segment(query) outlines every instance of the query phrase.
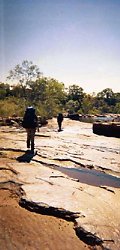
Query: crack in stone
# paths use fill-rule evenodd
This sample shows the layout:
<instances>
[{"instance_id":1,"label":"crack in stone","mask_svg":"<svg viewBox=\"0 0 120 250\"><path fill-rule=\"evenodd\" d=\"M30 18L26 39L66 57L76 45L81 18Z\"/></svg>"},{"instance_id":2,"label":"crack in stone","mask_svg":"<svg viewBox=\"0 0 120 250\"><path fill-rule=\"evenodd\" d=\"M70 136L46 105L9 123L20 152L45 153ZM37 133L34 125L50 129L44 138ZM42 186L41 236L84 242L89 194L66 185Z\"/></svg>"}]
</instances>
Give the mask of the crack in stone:
<instances>
[{"instance_id":1,"label":"crack in stone","mask_svg":"<svg viewBox=\"0 0 120 250\"><path fill-rule=\"evenodd\" d=\"M17 195L19 198L20 199L24 194L25 196L25 193L23 189L22 188L22 184L11 180L8 181L0 182L0 189L7 190L11 191L12 193Z\"/></svg>"},{"instance_id":2,"label":"crack in stone","mask_svg":"<svg viewBox=\"0 0 120 250\"><path fill-rule=\"evenodd\" d=\"M9 181L0 182L0 185L7 185L5 184L16 186L17 187L18 186L22 186L22 184L14 181L13 180L9 180Z\"/></svg>"},{"instance_id":3,"label":"crack in stone","mask_svg":"<svg viewBox=\"0 0 120 250\"><path fill-rule=\"evenodd\" d=\"M12 168L0 167L0 170L5 171L3 170L7 171L11 171L13 174L17 175L17 171L16 171L13 169Z\"/></svg>"},{"instance_id":4,"label":"crack in stone","mask_svg":"<svg viewBox=\"0 0 120 250\"><path fill-rule=\"evenodd\" d=\"M50 138L52 136L49 135L41 134L37 134L34 136L39 137Z\"/></svg>"},{"instance_id":5,"label":"crack in stone","mask_svg":"<svg viewBox=\"0 0 120 250\"><path fill-rule=\"evenodd\" d=\"M69 179L73 181L79 182L79 180L74 178L67 177L67 176L58 175L54 176L56 175L48 177L51 178L62 178Z\"/></svg>"},{"instance_id":6,"label":"crack in stone","mask_svg":"<svg viewBox=\"0 0 120 250\"><path fill-rule=\"evenodd\" d=\"M74 160L75 159L68 158L70 159L66 158L53 158L52 160L56 161L65 162L70 162L71 164L71 162L83 168L93 169L95 167L92 165L87 165L89 164L85 165L83 164ZM49 165L47 166L59 167L59 164L51 163L45 163L45 162L41 160L37 160L35 159L32 161L40 162L38 163ZM47 158L48 159L47 157L43 157L42 155L38 154L37 155L43 158Z\"/></svg>"},{"instance_id":7,"label":"crack in stone","mask_svg":"<svg viewBox=\"0 0 120 250\"><path fill-rule=\"evenodd\" d=\"M41 214L54 216L60 218L62 218L66 220L75 222L75 219L80 217L80 212L73 212L66 210L62 209L64 208L59 208L50 206L47 204L41 203L43 202L37 203L36 203L32 201L26 200L25 198L21 198L19 202L19 205L22 207L26 208L27 210Z\"/></svg>"},{"instance_id":8,"label":"crack in stone","mask_svg":"<svg viewBox=\"0 0 120 250\"><path fill-rule=\"evenodd\" d=\"M66 161L67 162L68 161L76 164L82 167L85 167L85 165L81 163L74 160L75 159L68 158L70 159L66 158L67 159L63 158L65 159L61 158L63 159L58 158L54 158L53 160Z\"/></svg>"},{"instance_id":9,"label":"crack in stone","mask_svg":"<svg viewBox=\"0 0 120 250\"><path fill-rule=\"evenodd\" d=\"M100 188L102 188L106 190L107 191L111 192L115 194L115 191L111 189L106 186L100 186Z\"/></svg>"},{"instance_id":10,"label":"crack in stone","mask_svg":"<svg viewBox=\"0 0 120 250\"><path fill-rule=\"evenodd\" d=\"M38 203L36 203L32 201L27 200L24 198L22 196L19 202L19 205L24 208L32 212L39 213L37 214L49 215L64 219L68 221L70 221L74 223L74 229L78 238L88 245L95 247L96 246L100 246L102 250L107 250L103 245L104 242L107 241L113 242L113 240L103 240L94 234L93 234L90 232L85 230L83 227L77 226L76 219L82 217L86 217L79 212L73 212L66 210L62 208L58 208L50 206L49 205L42 202Z\"/></svg>"},{"instance_id":11,"label":"crack in stone","mask_svg":"<svg viewBox=\"0 0 120 250\"><path fill-rule=\"evenodd\" d=\"M59 167L60 165L59 164L55 164L55 163L47 163L42 160L32 159L32 161L37 162L38 163L44 164L45 166L49 166L49 167ZM77 163L76 161L69 159L67 161L69 161L78 164L80 166L85 168L85 165L82 164L80 163ZM61 161L64 161L64 159L61 159ZM65 161L66 161L66 160Z\"/></svg>"},{"instance_id":12,"label":"crack in stone","mask_svg":"<svg viewBox=\"0 0 120 250\"><path fill-rule=\"evenodd\" d=\"M0 185L0 189L8 190L12 191L12 194L17 196L19 199L19 205L29 211L34 212L40 214L53 216L64 219L68 221L71 221L75 224L74 229L78 238L87 244L94 247L98 245L104 250L109 250L103 246L103 243L106 242L113 242L114 244L114 240L110 239L105 239L103 240L99 238L99 237L92 233L87 231L82 227L78 227L76 223L76 219L82 217L86 217L79 212L73 212L66 210L62 208L58 208L50 206L49 205L42 202L38 203L36 203L32 201L27 200L22 196L26 194L25 193L24 190L21 188L22 184L11 180L9 181L1 182Z\"/></svg>"},{"instance_id":13,"label":"crack in stone","mask_svg":"<svg viewBox=\"0 0 120 250\"><path fill-rule=\"evenodd\" d=\"M2 148L1 146L0 151L7 151L20 152L25 152L25 150L13 148Z\"/></svg>"},{"instance_id":14,"label":"crack in stone","mask_svg":"<svg viewBox=\"0 0 120 250\"><path fill-rule=\"evenodd\" d=\"M82 227L77 227L77 226L73 229L75 229L76 234L79 238L81 240L89 245L93 246L98 245L103 246L101 245L105 242L103 240L94 234L91 234L93 233L87 231Z\"/></svg>"},{"instance_id":15,"label":"crack in stone","mask_svg":"<svg viewBox=\"0 0 120 250\"><path fill-rule=\"evenodd\" d=\"M46 182L51 185L55 185L53 183L44 179L39 177L35 177L35 178L40 180Z\"/></svg>"}]
</instances>

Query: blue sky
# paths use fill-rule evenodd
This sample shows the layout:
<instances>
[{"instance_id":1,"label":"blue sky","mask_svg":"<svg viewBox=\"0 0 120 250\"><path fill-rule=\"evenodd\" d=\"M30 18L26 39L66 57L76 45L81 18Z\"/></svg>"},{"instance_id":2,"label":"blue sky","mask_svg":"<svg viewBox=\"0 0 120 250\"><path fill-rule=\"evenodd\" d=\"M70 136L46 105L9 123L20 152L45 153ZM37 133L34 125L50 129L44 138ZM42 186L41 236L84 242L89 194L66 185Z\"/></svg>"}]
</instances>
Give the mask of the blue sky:
<instances>
[{"instance_id":1,"label":"blue sky","mask_svg":"<svg viewBox=\"0 0 120 250\"><path fill-rule=\"evenodd\" d=\"M120 92L120 0L0 0L0 53L1 57L0 64L0 81L5 81L5 76L7 76L9 71L26 59L31 61L38 66L43 73L44 76L52 77L64 83L66 87L73 84L76 84L83 88L86 93L99 92L106 88L112 88L114 92Z\"/></svg>"}]
</instances>

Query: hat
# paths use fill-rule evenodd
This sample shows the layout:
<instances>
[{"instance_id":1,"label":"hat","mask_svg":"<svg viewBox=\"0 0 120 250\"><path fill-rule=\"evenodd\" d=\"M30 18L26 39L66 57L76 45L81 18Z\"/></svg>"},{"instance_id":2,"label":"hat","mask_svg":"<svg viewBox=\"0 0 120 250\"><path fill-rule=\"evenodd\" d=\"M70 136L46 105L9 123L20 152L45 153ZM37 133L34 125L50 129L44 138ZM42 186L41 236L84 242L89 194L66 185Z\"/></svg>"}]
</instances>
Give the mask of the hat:
<instances>
[{"instance_id":1,"label":"hat","mask_svg":"<svg viewBox=\"0 0 120 250\"><path fill-rule=\"evenodd\" d=\"M33 106L28 106L27 109L34 109Z\"/></svg>"}]
</instances>

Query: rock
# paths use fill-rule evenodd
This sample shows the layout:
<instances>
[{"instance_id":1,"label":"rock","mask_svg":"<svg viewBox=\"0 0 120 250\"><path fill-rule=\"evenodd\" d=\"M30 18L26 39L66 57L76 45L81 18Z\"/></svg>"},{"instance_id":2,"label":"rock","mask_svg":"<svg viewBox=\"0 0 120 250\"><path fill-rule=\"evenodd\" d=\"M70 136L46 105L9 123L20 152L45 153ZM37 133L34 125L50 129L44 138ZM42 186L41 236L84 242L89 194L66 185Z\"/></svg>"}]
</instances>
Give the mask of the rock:
<instances>
[{"instance_id":1,"label":"rock","mask_svg":"<svg viewBox=\"0 0 120 250\"><path fill-rule=\"evenodd\" d=\"M108 136L111 137L115 137L120 138L120 123L112 123L114 122L110 123L102 123L96 122L94 123L93 124L93 133L100 135Z\"/></svg>"},{"instance_id":2,"label":"rock","mask_svg":"<svg viewBox=\"0 0 120 250\"><path fill-rule=\"evenodd\" d=\"M117 138L101 137L92 133L92 124L79 123L68 119L64 119L64 130L60 133L57 132L57 124L55 118L48 123L47 127L41 127L40 133L46 135L45 137L41 137L37 136L35 139L35 145L38 152L37 155L33 155L27 163L23 156L26 152L26 133L22 130L21 132L12 128L0 128L0 133L1 147L0 149L1 155L0 159L2 168L0 173L2 182L5 182L5 177L9 183L18 183L23 191L19 204L26 209L39 213L47 214L65 219L74 222L74 228L78 237L95 249L108 249L113 250L120 249L120 198L120 188L113 187L104 185L100 186L90 185L87 184L87 179L89 175L85 176L86 180L86 183L78 182L73 178L63 173L59 171L59 167L74 168L88 168L92 166L89 170L98 169L102 172L103 170L110 175L118 177L120 176L120 159L119 142ZM17 159L23 159L20 161Z\"/></svg>"}]
</instances>

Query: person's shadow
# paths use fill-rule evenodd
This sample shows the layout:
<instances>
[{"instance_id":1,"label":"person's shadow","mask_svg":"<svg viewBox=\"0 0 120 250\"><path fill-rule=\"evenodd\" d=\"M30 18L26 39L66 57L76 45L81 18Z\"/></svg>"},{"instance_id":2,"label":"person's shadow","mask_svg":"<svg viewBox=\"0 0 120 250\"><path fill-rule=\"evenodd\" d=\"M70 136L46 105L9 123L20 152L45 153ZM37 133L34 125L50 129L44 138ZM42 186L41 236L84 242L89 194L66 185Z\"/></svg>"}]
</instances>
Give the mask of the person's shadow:
<instances>
[{"instance_id":1,"label":"person's shadow","mask_svg":"<svg viewBox=\"0 0 120 250\"><path fill-rule=\"evenodd\" d=\"M29 163L35 155L35 153L29 150L27 150L23 155L16 158L17 161L21 162L25 162Z\"/></svg>"}]
</instances>

